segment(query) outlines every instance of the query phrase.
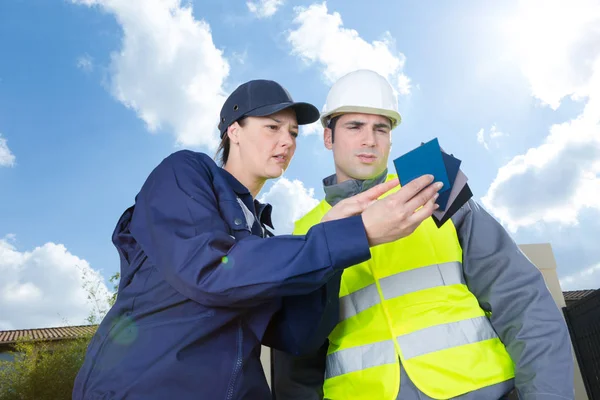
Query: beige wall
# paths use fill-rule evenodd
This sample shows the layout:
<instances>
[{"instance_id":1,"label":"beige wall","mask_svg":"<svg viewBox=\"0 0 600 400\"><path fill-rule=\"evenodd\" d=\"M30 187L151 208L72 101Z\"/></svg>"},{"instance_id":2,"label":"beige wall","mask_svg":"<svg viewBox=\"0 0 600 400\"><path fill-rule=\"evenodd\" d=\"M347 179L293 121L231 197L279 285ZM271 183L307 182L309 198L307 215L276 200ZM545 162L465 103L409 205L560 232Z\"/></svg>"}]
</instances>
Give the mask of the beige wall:
<instances>
[{"instance_id":1,"label":"beige wall","mask_svg":"<svg viewBox=\"0 0 600 400\"><path fill-rule=\"evenodd\" d=\"M261 360L266 378L270 388L271 385L271 373L270 352L270 348L263 346L262 345L261 354Z\"/></svg>"},{"instance_id":2,"label":"beige wall","mask_svg":"<svg viewBox=\"0 0 600 400\"><path fill-rule=\"evenodd\" d=\"M539 244L525 244L519 245L522 251L541 272L555 302L559 308L565 307L565 302L561 287L558 279L557 266L550 243L541 243ZM577 361L574 355L575 374L574 372L575 392L575 400L588 400L588 398Z\"/></svg>"},{"instance_id":3,"label":"beige wall","mask_svg":"<svg viewBox=\"0 0 600 400\"><path fill-rule=\"evenodd\" d=\"M563 294L560 285L557 272L557 266L551 246L549 243L543 243L539 244L523 244L519 246L523 252L541 272L556 304L561 308L566 306Z\"/></svg>"}]
</instances>

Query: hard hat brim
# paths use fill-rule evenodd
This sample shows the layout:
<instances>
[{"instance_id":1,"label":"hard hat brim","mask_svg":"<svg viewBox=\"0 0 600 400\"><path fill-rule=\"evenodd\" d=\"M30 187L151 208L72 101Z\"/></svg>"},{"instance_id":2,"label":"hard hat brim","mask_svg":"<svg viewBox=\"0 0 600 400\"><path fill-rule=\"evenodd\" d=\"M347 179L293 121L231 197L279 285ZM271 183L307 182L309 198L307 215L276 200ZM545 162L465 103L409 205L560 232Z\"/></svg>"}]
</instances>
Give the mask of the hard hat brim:
<instances>
[{"instance_id":1,"label":"hard hat brim","mask_svg":"<svg viewBox=\"0 0 600 400\"><path fill-rule=\"evenodd\" d=\"M330 117L340 114L353 113L358 113L380 115L386 117L390 119L392 123L392 129L398 126L401 122L401 116L398 112L386 109L375 108L360 106L342 106L321 115L320 120L323 127L327 129L327 124Z\"/></svg>"}]
</instances>

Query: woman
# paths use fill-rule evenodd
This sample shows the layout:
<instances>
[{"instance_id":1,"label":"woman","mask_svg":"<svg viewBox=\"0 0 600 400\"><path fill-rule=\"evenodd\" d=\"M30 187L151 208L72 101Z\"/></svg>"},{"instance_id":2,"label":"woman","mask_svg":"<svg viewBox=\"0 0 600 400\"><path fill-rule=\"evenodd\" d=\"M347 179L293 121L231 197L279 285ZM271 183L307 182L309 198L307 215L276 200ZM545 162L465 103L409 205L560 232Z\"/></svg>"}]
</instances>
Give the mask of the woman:
<instances>
[{"instance_id":1,"label":"woman","mask_svg":"<svg viewBox=\"0 0 600 400\"><path fill-rule=\"evenodd\" d=\"M347 267L370 258L370 246L397 239L409 233L432 207L436 190L432 185L421 191L432 179L425 177L368 207L377 197L398 183L383 185L332 209L325 222L315 227L305 236L268 237L266 226L270 227L270 207L254 200L267 179L279 177L288 165L294 153L298 126L316 121L320 114L311 104L293 102L287 91L274 81L249 81L237 88L223 105L219 125L223 166L219 167L206 154L180 150L164 159L152 172L136 197L135 204L123 213L113 234L113 241L121 257L121 278L117 301L100 325L89 346L84 363L76 378L73 399L269 399L270 395L259 358L261 342L295 354L311 350L310 331L322 336L313 343L322 343L332 326L319 312L328 281ZM293 312L304 306L313 311L298 318ZM414 209L426 205L416 213L399 215L404 206Z\"/></svg>"}]
</instances>

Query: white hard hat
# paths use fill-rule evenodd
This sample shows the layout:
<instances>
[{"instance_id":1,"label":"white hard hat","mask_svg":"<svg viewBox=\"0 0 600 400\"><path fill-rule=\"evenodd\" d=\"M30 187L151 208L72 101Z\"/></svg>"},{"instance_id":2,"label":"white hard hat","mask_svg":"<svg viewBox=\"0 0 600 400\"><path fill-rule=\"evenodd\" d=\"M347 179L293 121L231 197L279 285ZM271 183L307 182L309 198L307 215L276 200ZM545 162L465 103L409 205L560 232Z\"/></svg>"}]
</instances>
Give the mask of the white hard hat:
<instances>
[{"instance_id":1,"label":"white hard hat","mask_svg":"<svg viewBox=\"0 0 600 400\"><path fill-rule=\"evenodd\" d=\"M382 115L389 118L392 123L392 129L396 127L401 121L401 116L397 110L398 106L397 99L393 89L389 82L382 76L374 71L365 69L359 69L343 76L333 84L329 92L324 106L322 110L320 121L325 129L330 118L338 114L351 112Z\"/></svg>"}]
</instances>

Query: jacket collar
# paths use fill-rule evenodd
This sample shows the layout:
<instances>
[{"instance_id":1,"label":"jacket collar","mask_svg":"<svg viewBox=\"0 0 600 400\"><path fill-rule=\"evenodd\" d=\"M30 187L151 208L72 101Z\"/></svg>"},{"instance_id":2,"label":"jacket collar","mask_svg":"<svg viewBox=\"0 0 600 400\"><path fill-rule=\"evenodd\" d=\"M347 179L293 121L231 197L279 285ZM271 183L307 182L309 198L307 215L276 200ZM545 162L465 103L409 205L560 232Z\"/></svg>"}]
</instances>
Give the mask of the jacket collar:
<instances>
[{"instance_id":1,"label":"jacket collar","mask_svg":"<svg viewBox=\"0 0 600 400\"><path fill-rule=\"evenodd\" d=\"M223 168L218 169L229 185L234 191L236 194L240 196L245 195L250 195L250 193L248 189L238 180L233 175Z\"/></svg>"},{"instance_id":2,"label":"jacket collar","mask_svg":"<svg viewBox=\"0 0 600 400\"><path fill-rule=\"evenodd\" d=\"M326 202L333 207L340 201L365 191L385 181L388 172L387 167L381 174L371 179L364 180L352 179L339 183L337 183L337 178L336 174L331 175L323 179L323 184Z\"/></svg>"},{"instance_id":3,"label":"jacket collar","mask_svg":"<svg viewBox=\"0 0 600 400\"><path fill-rule=\"evenodd\" d=\"M253 201L250 191L236 178L233 175L223 168L218 168L221 174L228 184L239 197L243 201L245 202L249 209L251 209L250 204L253 204L258 220L274 230L271 217L272 207L268 202L264 204L255 199Z\"/></svg>"},{"instance_id":4,"label":"jacket collar","mask_svg":"<svg viewBox=\"0 0 600 400\"><path fill-rule=\"evenodd\" d=\"M257 200L254 200L255 207L259 221L272 229L275 229L273 225L271 217L272 211L272 205L267 203L261 203Z\"/></svg>"}]
</instances>

